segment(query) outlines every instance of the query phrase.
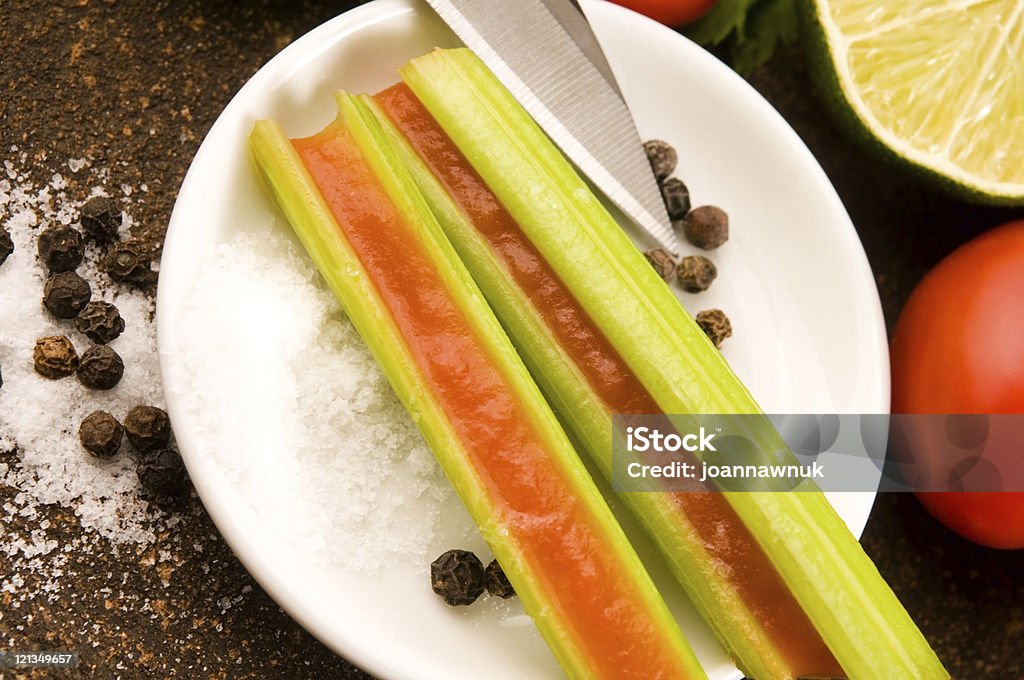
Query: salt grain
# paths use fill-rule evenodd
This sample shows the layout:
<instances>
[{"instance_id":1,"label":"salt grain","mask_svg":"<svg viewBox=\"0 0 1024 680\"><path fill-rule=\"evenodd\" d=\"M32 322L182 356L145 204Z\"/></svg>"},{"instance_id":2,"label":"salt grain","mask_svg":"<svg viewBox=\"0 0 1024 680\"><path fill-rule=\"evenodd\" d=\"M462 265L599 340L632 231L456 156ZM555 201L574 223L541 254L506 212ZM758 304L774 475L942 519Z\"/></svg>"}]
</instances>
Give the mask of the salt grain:
<instances>
[{"instance_id":1,"label":"salt grain","mask_svg":"<svg viewBox=\"0 0 1024 680\"><path fill-rule=\"evenodd\" d=\"M80 158L76 159L70 159L66 162L69 169L72 173L78 173L83 169L89 164L87 158Z\"/></svg>"}]
</instances>

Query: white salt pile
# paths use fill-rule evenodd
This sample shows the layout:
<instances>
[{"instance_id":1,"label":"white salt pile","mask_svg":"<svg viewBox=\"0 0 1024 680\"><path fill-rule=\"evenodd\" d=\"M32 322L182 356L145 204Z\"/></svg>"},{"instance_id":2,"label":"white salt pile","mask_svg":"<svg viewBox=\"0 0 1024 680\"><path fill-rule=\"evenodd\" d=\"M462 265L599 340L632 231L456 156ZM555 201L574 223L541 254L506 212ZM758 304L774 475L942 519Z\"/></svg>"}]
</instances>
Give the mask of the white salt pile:
<instances>
[{"instance_id":1,"label":"white salt pile","mask_svg":"<svg viewBox=\"0 0 1024 680\"><path fill-rule=\"evenodd\" d=\"M188 451L226 488L248 506L244 509L258 519L260 534L287 542L295 553L324 565L373 575L384 564L399 563L424 568L431 560L441 514L462 513L435 460L357 334L299 246L268 226L263 231L238 236L222 246L204 263L185 310L175 324L181 355L173 363L182 365L189 422L196 426L198 451Z\"/></svg>"},{"instance_id":2,"label":"white salt pile","mask_svg":"<svg viewBox=\"0 0 1024 680\"><path fill-rule=\"evenodd\" d=\"M76 331L72 322L54 318L40 305L45 274L36 257L36 235L52 224L77 225L80 202L69 198L65 177L56 173L46 185L38 186L10 159L0 174L0 219L11 235L16 249L0 267L0 366L4 383L0 390L0 455L0 484L20 489L18 513L31 513L37 504L59 504L73 509L84 528L93 530L117 543L149 544L168 517L140 499L134 465L123 453L108 462L91 458L78 442L77 431L82 418L100 408L122 420L133 405L141 404L163 405L155 343L152 301L143 293L115 285L97 268L98 250L91 245L78 272L91 284L94 299L115 303L126 323L125 333L110 344L124 359L125 375L118 385L110 391L89 391L73 377L56 380L43 379L33 369L32 351L37 338L52 335L67 335L81 354L92 342ZM84 181L93 185L92 195L102 195L103 172L92 172ZM121 201L125 209L123 235L132 225L129 202ZM80 159L67 163L74 174L85 170L88 162ZM12 146L10 156L25 164L27 156ZM37 551L37 547L24 545L26 551Z\"/></svg>"}]
</instances>

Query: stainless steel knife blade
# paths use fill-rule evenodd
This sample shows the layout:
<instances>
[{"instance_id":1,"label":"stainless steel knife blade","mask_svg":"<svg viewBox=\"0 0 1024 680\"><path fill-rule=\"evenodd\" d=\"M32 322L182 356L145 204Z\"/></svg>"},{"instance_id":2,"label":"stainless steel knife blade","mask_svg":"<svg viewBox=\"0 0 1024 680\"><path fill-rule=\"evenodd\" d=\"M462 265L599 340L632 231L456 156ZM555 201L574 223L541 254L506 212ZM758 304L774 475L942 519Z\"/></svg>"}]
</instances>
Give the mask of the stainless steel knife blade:
<instances>
[{"instance_id":1,"label":"stainless steel knife blade","mask_svg":"<svg viewBox=\"0 0 1024 680\"><path fill-rule=\"evenodd\" d=\"M620 98L624 98L605 55L593 32L585 15L577 0L541 0L544 4L590 61L594 65Z\"/></svg>"},{"instance_id":2,"label":"stainless steel knife blade","mask_svg":"<svg viewBox=\"0 0 1024 680\"><path fill-rule=\"evenodd\" d=\"M427 0L468 47L480 57L576 166L616 205L659 244L674 254L679 251L657 183L642 147L641 139L611 70L586 19L573 0Z\"/></svg>"}]
</instances>

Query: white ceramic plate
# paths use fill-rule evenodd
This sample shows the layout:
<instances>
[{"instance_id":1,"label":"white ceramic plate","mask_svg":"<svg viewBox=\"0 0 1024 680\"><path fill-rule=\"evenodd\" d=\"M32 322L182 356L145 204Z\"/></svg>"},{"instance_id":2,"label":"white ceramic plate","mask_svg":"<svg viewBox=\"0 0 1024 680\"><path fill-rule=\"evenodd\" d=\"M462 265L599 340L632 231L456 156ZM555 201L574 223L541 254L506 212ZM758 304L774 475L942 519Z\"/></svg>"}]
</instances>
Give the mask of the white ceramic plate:
<instances>
[{"instance_id":1,"label":"white ceramic plate","mask_svg":"<svg viewBox=\"0 0 1024 680\"><path fill-rule=\"evenodd\" d=\"M204 141L181 188L169 228L161 266L158 302L158 335L166 397L177 440L199 494L229 544L264 588L294 617L330 647L372 673L385 678L559 678L558 667L530 623L512 605L467 615L439 605L420 569L386 568L373 578L322 567L281 531L282 522L266 523L266 500L249 487L233 483L205 449L188 390L214 389L225 377L214 370L196 384L185 379L200 352L218 351L212 341L232 330L226 327L204 328L212 344L199 347L184 315L202 267L217 247L276 214L256 182L247 157L246 138L256 118L275 117L293 137L314 133L334 117L334 89L374 92L394 82L399 65L431 48L459 43L424 3L413 0L378 0L331 20L295 42L262 68L233 99ZM740 78L707 53L670 30L610 3L592 0L584 4L644 138L665 138L681 151L678 171L697 202L721 205L731 214L732 240L715 254L722 277L708 293L682 298L691 311L718 306L728 311L737 334L726 343L726 356L768 412L887 412L889 403L887 347L878 297L862 247L834 190L808 150L778 114ZM652 570L710 676L715 680L740 677L660 565L652 559ZM832 500L856 536L864 529L873 494L833 495ZM271 380L245 386L250 403L274 404L278 396ZM245 287L228 292L240 308L259 309L269 303ZM276 513L307 511L300 496L273 508ZM250 457L251 450L221 450L219 456ZM452 523L466 522L464 512L453 504ZM652 554L645 540L637 540L642 556ZM272 229L289 230L279 219Z\"/></svg>"}]
</instances>

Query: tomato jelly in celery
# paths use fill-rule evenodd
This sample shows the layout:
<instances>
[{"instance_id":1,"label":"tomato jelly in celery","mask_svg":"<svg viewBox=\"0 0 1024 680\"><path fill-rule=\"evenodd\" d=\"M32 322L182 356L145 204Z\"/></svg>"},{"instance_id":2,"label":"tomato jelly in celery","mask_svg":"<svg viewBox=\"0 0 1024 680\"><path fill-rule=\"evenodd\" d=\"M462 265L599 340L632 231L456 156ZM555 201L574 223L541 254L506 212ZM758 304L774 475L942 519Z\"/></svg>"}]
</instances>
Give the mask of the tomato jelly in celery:
<instances>
[{"instance_id":1,"label":"tomato jelly in celery","mask_svg":"<svg viewBox=\"0 0 1024 680\"><path fill-rule=\"evenodd\" d=\"M374 98L502 261L514 282L526 295L597 394L612 413L656 414L660 409L641 384L509 214L406 84L400 83L377 94ZM795 676L840 676L843 672L816 630L752 536L725 499L715 492L672 493L674 503L699 535L710 559L717 562Z\"/></svg>"},{"instance_id":2,"label":"tomato jelly in celery","mask_svg":"<svg viewBox=\"0 0 1024 680\"><path fill-rule=\"evenodd\" d=\"M667 678L680 676L678 659L662 637L632 579L623 578L622 561L586 503L580 501L572 481L547 450L531 423L530 415L483 344L417 235L393 204L344 125L338 121L313 137L293 140L293 144L394 321L439 404L443 408L475 470L531 572L538 575L546 595L544 606L555 607L580 651L602 678Z\"/></svg>"}]
</instances>

